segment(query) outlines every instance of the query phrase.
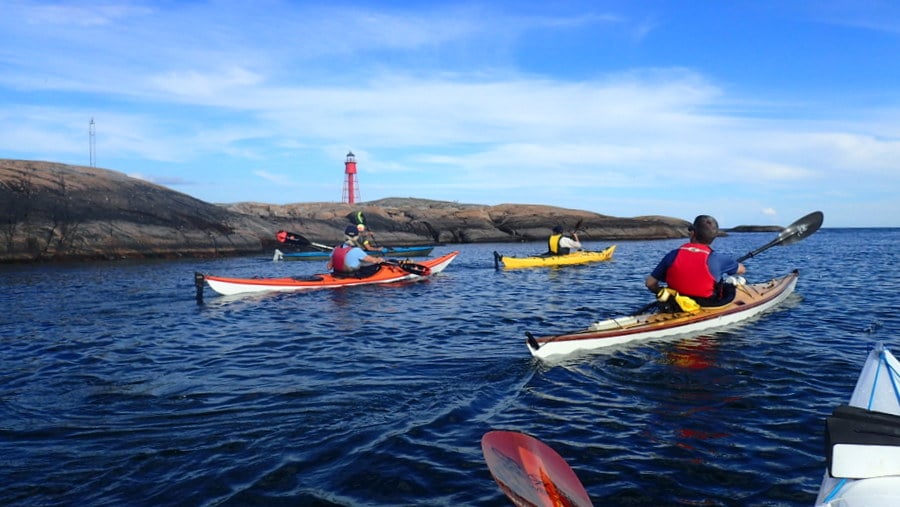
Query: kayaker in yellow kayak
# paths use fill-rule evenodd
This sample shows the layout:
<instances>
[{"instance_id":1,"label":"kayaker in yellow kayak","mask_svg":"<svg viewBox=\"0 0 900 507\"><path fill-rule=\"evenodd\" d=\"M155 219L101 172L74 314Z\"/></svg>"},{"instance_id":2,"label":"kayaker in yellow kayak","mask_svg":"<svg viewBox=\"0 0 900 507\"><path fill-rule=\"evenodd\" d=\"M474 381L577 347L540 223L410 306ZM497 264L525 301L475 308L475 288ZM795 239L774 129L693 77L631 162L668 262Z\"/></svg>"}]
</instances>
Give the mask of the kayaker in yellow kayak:
<instances>
[{"instance_id":1,"label":"kayaker in yellow kayak","mask_svg":"<svg viewBox=\"0 0 900 507\"><path fill-rule=\"evenodd\" d=\"M326 267L336 275L352 275L363 277L373 274L379 270L378 265L384 262L383 258L368 255L359 245L359 231L356 225L348 225L344 232L344 242L333 250Z\"/></svg>"},{"instance_id":2,"label":"kayaker in yellow kayak","mask_svg":"<svg viewBox=\"0 0 900 507\"><path fill-rule=\"evenodd\" d=\"M676 291L681 295L689 297L701 306L712 307L725 305L735 298L735 285L722 281L723 277L743 274L746 268L734 258L713 250L710 245L719 233L718 223L714 217L707 215L698 215L689 229L691 233L689 242L667 253L645 281L647 288L656 295L661 291L661 282L665 282L667 287Z\"/></svg>"},{"instance_id":3,"label":"kayaker in yellow kayak","mask_svg":"<svg viewBox=\"0 0 900 507\"><path fill-rule=\"evenodd\" d=\"M548 247L550 255L565 255L583 248L579 240L576 232L573 232L571 238L563 234L563 227L558 225L552 229L552 234L548 239Z\"/></svg>"}]
</instances>

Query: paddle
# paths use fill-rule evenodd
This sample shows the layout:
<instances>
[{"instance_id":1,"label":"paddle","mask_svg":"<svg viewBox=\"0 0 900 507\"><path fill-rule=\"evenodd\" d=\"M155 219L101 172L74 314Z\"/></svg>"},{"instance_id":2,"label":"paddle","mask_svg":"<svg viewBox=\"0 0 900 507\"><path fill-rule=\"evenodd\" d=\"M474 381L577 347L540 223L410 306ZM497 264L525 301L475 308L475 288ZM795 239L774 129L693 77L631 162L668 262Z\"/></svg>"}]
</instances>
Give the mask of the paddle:
<instances>
[{"instance_id":1,"label":"paddle","mask_svg":"<svg viewBox=\"0 0 900 507\"><path fill-rule=\"evenodd\" d=\"M824 216L822 212L816 211L805 216L799 219L784 229L777 238L763 246L738 258L736 262L742 262L774 246L781 245L789 245L800 241L816 232L821 226L823 222Z\"/></svg>"},{"instance_id":2,"label":"paddle","mask_svg":"<svg viewBox=\"0 0 900 507\"><path fill-rule=\"evenodd\" d=\"M821 226L825 217L821 211L815 211L797 220L785 228L775 239L764 245L738 258L736 262L742 262L772 247L779 245L789 245L800 241L816 232ZM659 302L653 301L631 314L633 316L641 314L647 311Z\"/></svg>"},{"instance_id":3,"label":"paddle","mask_svg":"<svg viewBox=\"0 0 900 507\"><path fill-rule=\"evenodd\" d=\"M279 241L293 244L301 246L311 246L325 250L334 250L334 248L323 244L313 242L299 234L282 230L276 233L276 237ZM399 267L405 271L420 276L429 276L431 273L431 267L405 260L392 260L385 260L383 263Z\"/></svg>"},{"instance_id":4,"label":"paddle","mask_svg":"<svg viewBox=\"0 0 900 507\"><path fill-rule=\"evenodd\" d=\"M303 236L295 233L281 230L276 233L276 239L280 242L300 246L310 246L325 250L333 250L333 247L317 243L312 242Z\"/></svg>"},{"instance_id":5,"label":"paddle","mask_svg":"<svg viewBox=\"0 0 900 507\"><path fill-rule=\"evenodd\" d=\"M492 476L504 493L516 506L553 507L571 506L576 507L593 505L587 493L575 473L558 453L538 439L522 433L507 431L489 431L482 436L482 451Z\"/></svg>"}]
</instances>

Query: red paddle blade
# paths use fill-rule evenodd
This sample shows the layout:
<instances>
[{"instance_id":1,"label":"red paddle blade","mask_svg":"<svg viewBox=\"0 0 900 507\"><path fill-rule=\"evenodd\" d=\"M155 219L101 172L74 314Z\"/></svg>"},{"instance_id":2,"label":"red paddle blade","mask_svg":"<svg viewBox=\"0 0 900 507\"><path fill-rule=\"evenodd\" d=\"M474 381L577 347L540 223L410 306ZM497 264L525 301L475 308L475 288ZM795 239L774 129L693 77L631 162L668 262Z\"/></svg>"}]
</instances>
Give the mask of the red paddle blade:
<instances>
[{"instance_id":1,"label":"red paddle blade","mask_svg":"<svg viewBox=\"0 0 900 507\"><path fill-rule=\"evenodd\" d=\"M533 437L521 433L506 431L490 431L482 437L482 451L491 474L502 490L516 506L541 507L580 507L593 506L591 501L578 478L563 458L547 445Z\"/></svg>"},{"instance_id":2,"label":"red paddle blade","mask_svg":"<svg viewBox=\"0 0 900 507\"><path fill-rule=\"evenodd\" d=\"M279 242L283 243L286 241L288 233L283 230L281 230L276 233L276 238Z\"/></svg>"}]
</instances>

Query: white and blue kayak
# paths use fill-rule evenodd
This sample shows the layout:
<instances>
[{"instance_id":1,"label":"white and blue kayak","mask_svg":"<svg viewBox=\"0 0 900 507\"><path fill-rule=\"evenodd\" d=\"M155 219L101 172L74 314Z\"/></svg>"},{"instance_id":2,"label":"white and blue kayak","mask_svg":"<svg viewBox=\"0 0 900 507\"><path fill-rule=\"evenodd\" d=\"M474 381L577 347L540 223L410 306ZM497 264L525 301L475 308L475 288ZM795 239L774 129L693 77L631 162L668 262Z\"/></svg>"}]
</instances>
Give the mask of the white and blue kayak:
<instances>
[{"instance_id":1,"label":"white and blue kayak","mask_svg":"<svg viewBox=\"0 0 900 507\"><path fill-rule=\"evenodd\" d=\"M815 504L817 507L900 506L900 362L879 342L868 355L848 405L838 407L826 422L826 469Z\"/></svg>"}]
</instances>

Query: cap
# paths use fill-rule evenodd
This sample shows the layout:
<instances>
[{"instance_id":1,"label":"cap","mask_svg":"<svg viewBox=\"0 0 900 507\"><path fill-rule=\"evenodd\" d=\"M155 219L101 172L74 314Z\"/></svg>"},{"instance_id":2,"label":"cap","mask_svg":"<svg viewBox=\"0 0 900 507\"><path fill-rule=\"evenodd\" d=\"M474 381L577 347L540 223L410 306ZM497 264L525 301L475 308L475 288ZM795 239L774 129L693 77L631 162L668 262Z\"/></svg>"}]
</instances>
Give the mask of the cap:
<instances>
[{"instance_id":1,"label":"cap","mask_svg":"<svg viewBox=\"0 0 900 507\"><path fill-rule=\"evenodd\" d=\"M349 237L355 237L359 234L356 226L350 225L348 225L345 229L344 234Z\"/></svg>"},{"instance_id":2,"label":"cap","mask_svg":"<svg viewBox=\"0 0 900 507\"><path fill-rule=\"evenodd\" d=\"M553 233L557 234L561 234L563 231L563 227L558 225L553 228Z\"/></svg>"},{"instance_id":3,"label":"cap","mask_svg":"<svg viewBox=\"0 0 900 507\"><path fill-rule=\"evenodd\" d=\"M698 215L695 219L692 225L688 227L689 231L694 232L697 240L701 243L707 244L711 243L718 236L719 230L717 221L714 217L707 215Z\"/></svg>"},{"instance_id":4,"label":"cap","mask_svg":"<svg viewBox=\"0 0 900 507\"><path fill-rule=\"evenodd\" d=\"M356 227L359 232L363 232L365 229L365 225L361 224L358 224Z\"/></svg>"}]
</instances>

